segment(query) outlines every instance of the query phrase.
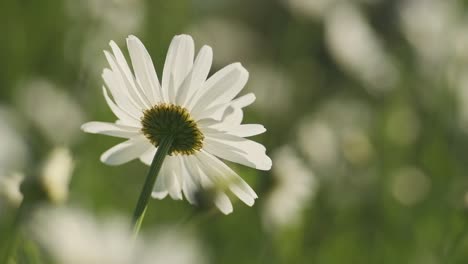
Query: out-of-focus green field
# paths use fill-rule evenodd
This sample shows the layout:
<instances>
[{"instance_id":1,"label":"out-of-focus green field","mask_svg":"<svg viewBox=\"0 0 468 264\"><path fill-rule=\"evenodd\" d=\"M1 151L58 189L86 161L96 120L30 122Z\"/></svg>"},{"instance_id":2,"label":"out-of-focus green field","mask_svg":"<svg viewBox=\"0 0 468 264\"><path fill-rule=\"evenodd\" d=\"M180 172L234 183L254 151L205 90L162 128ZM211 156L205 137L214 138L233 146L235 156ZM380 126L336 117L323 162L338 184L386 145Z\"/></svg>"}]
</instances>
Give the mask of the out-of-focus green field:
<instances>
[{"instance_id":1,"label":"out-of-focus green field","mask_svg":"<svg viewBox=\"0 0 468 264\"><path fill-rule=\"evenodd\" d=\"M232 62L241 62L251 74L243 94L254 91L258 100L245 111L244 122L264 124L268 132L253 139L265 145L273 162L273 170L265 172L230 164L256 191L259 198L252 208L236 201L232 215L202 212L185 201L151 200L142 232L171 225L189 226L200 240L211 263L394 263L428 264L437 263L468 263L468 2L452 0L419 0L397 1L375 0L206 0L179 1L109 0L61 1L1 0L0 7L0 172L22 171L28 176L51 149L60 145L70 147L75 161L75 170L71 181L68 205L87 209L99 216L115 214L131 217L148 168L137 160L115 168L102 164L98 156L122 139L86 134L78 129L83 122L95 120L111 122L115 120L102 95L101 71L107 65L102 51L112 39L125 51L125 38L131 34L138 36L149 50L160 76L169 43L174 35L185 33L193 36L197 50L206 44L213 48L214 58L213 72Z\"/></svg>"}]
</instances>

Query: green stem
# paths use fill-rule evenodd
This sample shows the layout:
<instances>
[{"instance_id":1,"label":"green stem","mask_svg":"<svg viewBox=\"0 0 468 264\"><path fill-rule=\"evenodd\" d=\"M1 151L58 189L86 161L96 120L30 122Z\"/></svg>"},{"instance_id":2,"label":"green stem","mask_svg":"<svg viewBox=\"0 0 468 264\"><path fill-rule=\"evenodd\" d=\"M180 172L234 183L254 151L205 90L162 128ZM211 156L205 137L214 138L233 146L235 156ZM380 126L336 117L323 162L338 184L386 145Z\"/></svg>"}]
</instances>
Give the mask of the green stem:
<instances>
[{"instance_id":1,"label":"green stem","mask_svg":"<svg viewBox=\"0 0 468 264\"><path fill-rule=\"evenodd\" d=\"M146 211L146 210L157 176L162 166L163 162L171 147L173 141L173 137L169 136L163 138L159 144L157 151L154 157L148 173L142 190L135 209L133 217L134 233L135 238L138 234Z\"/></svg>"}]
</instances>

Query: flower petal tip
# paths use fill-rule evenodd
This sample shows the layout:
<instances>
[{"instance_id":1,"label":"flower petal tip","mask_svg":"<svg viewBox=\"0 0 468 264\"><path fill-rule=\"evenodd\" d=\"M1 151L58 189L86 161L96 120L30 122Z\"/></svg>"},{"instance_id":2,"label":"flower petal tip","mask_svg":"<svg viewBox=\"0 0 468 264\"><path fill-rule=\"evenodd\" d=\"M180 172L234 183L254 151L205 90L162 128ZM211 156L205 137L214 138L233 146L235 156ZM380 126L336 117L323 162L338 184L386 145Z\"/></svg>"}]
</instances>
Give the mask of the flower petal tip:
<instances>
[{"instance_id":1,"label":"flower petal tip","mask_svg":"<svg viewBox=\"0 0 468 264\"><path fill-rule=\"evenodd\" d=\"M228 208L219 208L218 206L219 211L223 214L226 215L231 215L229 214L233 213L233 209L232 207Z\"/></svg>"},{"instance_id":2,"label":"flower petal tip","mask_svg":"<svg viewBox=\"0 0 468 264\"><path fill-rule=\"evenodd\" d=\"M127 38L127 40L140 40L134 35L129 35Z\"/></svg>"},{"instance_id":3,"label":"flower petal tip","mask_svg":"<svg viewBox=\"0 0 468 264\"><path fill-rule=\"evenodd\" d=\"M100 161L105 164L111 166L116 166L120 164L116 164L110 160L109 161L109 156L105 153L100 156Z\"/></svg>"},{"instance_id":4,"label":"flower petal tip","mask_svg":"<svg viewBox=\"0 0 468 264\"><path fill-rule=\"evenodd\" d=\"M81 125L80 129L84 132L88 133L92 133L89 128L91 123L93 122L87 122L89 123L85 123Z\"/></svg>"},{"instance_id":5,"label":"flower petal tip","mask_svg":"<svg viewBox=\"0 0 468 264\"><path fill-rule=\"evenodd\" d=\"M271 169L272 165L272 161L267 155L263 163L261 163L256 166L256 169L267 171L269 171Z\"/></svg>"},{"instance_id":6,"label":"flower petal tip","mask_svg":"<svg viewBox=\"0 0 468 264\"><path fill-rule=\"evenodd\" d=\"M168 194L168 192L167 191L161 192L157 192L153 191L151 195L152 198L161 200L165 198Z\"/></svg>"}]
</instances>

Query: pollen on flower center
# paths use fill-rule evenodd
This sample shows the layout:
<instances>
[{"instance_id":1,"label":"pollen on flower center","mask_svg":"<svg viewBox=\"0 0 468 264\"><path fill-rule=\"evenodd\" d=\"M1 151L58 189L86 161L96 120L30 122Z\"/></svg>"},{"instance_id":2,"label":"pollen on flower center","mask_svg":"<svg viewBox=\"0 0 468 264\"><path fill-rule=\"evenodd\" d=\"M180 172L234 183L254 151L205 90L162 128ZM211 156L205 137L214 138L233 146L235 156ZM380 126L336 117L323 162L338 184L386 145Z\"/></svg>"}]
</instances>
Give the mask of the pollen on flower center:
<instances>
[{"instance_id":1,"label":"pollen on flower center","mask_svg":"<svg viewBox=\"0 0 468 264\"><path fill-rule=\"evenodd\" d=\"M204 136L191 116L187 109L177 105L164 103L162 104L158 104L149 109L145 110L142 119L141 117L142 131L143 133L153 145L158 146L162 139L167 136L173 136L173 142L168 155L178 154L185 155L191 155L202 148L203 144Z\"/></svg>"}]
</instances>

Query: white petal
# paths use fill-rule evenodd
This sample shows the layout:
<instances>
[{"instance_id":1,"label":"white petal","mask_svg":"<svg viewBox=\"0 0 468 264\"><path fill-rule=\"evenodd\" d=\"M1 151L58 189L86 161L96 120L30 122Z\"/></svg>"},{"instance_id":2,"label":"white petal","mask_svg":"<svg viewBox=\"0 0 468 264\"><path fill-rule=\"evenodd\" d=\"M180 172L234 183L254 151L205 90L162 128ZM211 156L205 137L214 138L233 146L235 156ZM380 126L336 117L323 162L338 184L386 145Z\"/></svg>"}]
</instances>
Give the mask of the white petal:
<instances>
[{"instance_id":1,"label":"white petal","mask_svg":"<svg viewBox=\"0 0 468 264\"><path fill-rule=\"evenodd\" d=\"M107 68L105 68L102 73L102 77L111 93L113 98L118 106L133 116L137 118L141 115L141 110L138 106L137 108L130 99L126 88L121 79L121 76L117 76L115 72Z\"/></svg>"},{"instance_id":2,"label":"white petal","mask_svg":"<svg viewBox=\"0 0 468 264\"><path fill-rule=\"evenodd\" d=\"M209 170L208 170L203 166L202 165L197 156L198 155L191 155L186 158L188 162L186 164L191 173L192 178L197 185L201 185L202 188L207 190L211 189L215 187L215 184L208 175L209 174Z\"/></svg>"},{"instance_id":3,"label":"white petal","mask_svg":"<svg viewBox=\"0 0 468 264\"><path fill-rule=\"evenodd\" d=\"M164 199L168 194L168 192L164 184L164 179L162 176L163 169L161 167L160 175L157 177L155 185L152 192L151 196L156 199Z\"/></svg>"},{"instance_id":4,"label":"white petal","mask_svg":"<svg viewBox=\"0 0 468 264\"><path fill-rule=\"evenodd\" d=\"M167 156L163 163L155 184L154 189L153 187L152 197L157 199L161 199L165 198L168 194L169 192L168 187L171 187L172 183L173 182L170 182L172 176L173 170L172 171L171 161L168 156Z\"/></svg>"},{"instance_id":5,"label":"white petal","mask_svg":"<svg viewBox=\"0 0 468 264\"><path fill-rule=\"evenodd\" d=\"M198 116L203 115L202 111L212 106L222 104L228 104L244 87L248 79L248 71L239 63L235 63L225 67L216 73L206 81L204 85L199 92L194 98L193 104L193 108L191 108L191 112L195 117Z\"/></svg>"},{"instance_id":6,"label":"white petal","mask_svg":"<svg viewBox=\"0 0 468 264\"><path fill-rule=\"evenodd\" d=\"M196 113L196 116L193 116L197 122L203 119L209 119L220 120L224 118L226 114L231 113L226 109L236 109L235 114L237 113L239 121L236 121L239 125L242 120L243 114L241 109L253 103L256 99L254 93L250 93L239 97L233 100L229 104L223 103L214 105L204 109L201 113Z\"/></svg>"},{"instance_id":7,"label":"white petal","mask_svg":"<svg viewBox=\"0 0 468 264\"><path fill-rule=\"evenodd\" d=\"M140 128L112 123L102 122L89 122L82 125L81 128L84 132L96 134L100 134L112 136L116 137L129 138L134 137L140 134Z\"/></svg>"},{"instance_id":8,"label":"white petal","mask_svg":"<svg viewBox=\"0 0 468 264\"><path fill-rule=\"evenodd\" d=\"M134 76L131 71L124 56L121 51L117 44L113 41L111 41L110 44L111 47L115 56L116 61L123 76L122 76L124 81L130 90L134 90L135 93L142 104L145 108L149 108L153 105L150 100L146 95L143 89L140 84L135 82Z\"/></svg>"},{"instance_id":9,"label":"white petal","mask_svg":"<svg viewBox=\"0 0 468 264\"><path fill-rule=\"evenodd\" d=\"M103 93L106 101L109 107L116 117L124 123L129 125L132 126L137 126L141 125L138 119L134 117L116 105L109 96L107 92L107 90L103 85Z\"/></svg>"},{"instance_id":10,"label":"white petal","mask_svg":"<svg viewBox=\"0 0 468 264\"><path fill-rule=\"evenodd\" d=\"M227 132L230 134L240 137L249 137L261 134L265 132L266 130L264 126L259 124L242 124L244 125L239 125L229 129Z\"/></svg>"},{"instance_id":11,"label":"white petal","mask_svg":"<svg viewBox=\"0 0 468 264\"><path fill-rule=\"evenodd\" d=\"M208 188L212 186L212 184L203 180L202 181L201 174L202 174L201 169L198 165L198 160L194 155L190 155L185 157L185 164L192 181L194 183L199 187Z\"/></svg>"},{"instance_id":12,"label":"white petal","mask_svg":"<svg viewBox=\"0 0 468 264\"><path fill-rule=\"evenodd\" d=\"M177 200L182 200L182 184L179 178L181 173L180 163L178 162L179 157L166 156L163 164L165 165L164 175L159 175L164 177L164 184L166 187L168 192L172 199Z\"/></svg>"},{"instance_id":13,"label":"white petal","mask_svg":"<svg viewBox=\"0 0 468 264\"><path fill-rule=\"evenodd\" d=\"M233 207L231 202L227 195L221 192L216 195L216 197L214 203L223 214L227 215L233 212Z\"/></svg>"},{"instance_id":14,"label":"white petal","mask_svg":"<svg viewBox=\"0 0 468 264\"><path fill-rule=\"evenodd\" d=\"M132 35L127 38L127 44L135 74L137 79L141 84L143 90L150 103L154 105L163 100L160 94L160 89L161 91L159 80L156 72L151 58L148 52L142 42L135 36Z\"/></svg>"},{"instance_id":15,"label":"white petal","mask_svg":"<svg viewBox=\"0 0 468 264\"><path fill-rule=\"evenodd\" d=\"M182 200L182 191L181 186L179 182L179 178L181 169L179 162L179 157L167 156L164 160L163 164L160 171L151 195L154 198L158 199L162 199L169 194L173 200Z\"/></svg>"},{"instance_id":16,"label":"white petal","mask_svg":"<svg viewBox=\"0 0 468 264\"><path fill-rule=\"evenodd\" d=\"M194 43L192 37L185 35L179 35L174 37L170 45L164 66L163 74L162 79L162 93L164 98L166 102L170 102L175 103L175 96L179 87L188 74L192 67L194 58ZM174 78L174 91L169 91L169 83L172 74Z\"/></svg>"},{"instance_id":17,"label":"white petal","mask_svg":"<svg viewBox=\"0 0 468 264\"><path fill-rule=\"evenodd\" d=\"M187 162L191 162L184 157L183 156L180 160L181 164L181 170L182 174L181 175L183 179L182 189L185 197L191 204L197 204L196 194L200 189L200 187L198 183L193 181L193 176L189 175L195 173L188 169Z\"/></svg>"},{"instance_id":18,"label":"white petal","mask_svg":"<svg viewBox=\"0 0 468 264\"><path fill-rule=\"evenodd\" d=\"M101 156L101 161L106 164L111 165L119 165L130 161L137 158L141 155L151 147L147 140L144 136L138 136L138 137L130 139L113 147L105 152Z\"/></svg>"},{"instance_id":19,"label":"white petal","mask_svg":"<svg viewBox=\"0 0 468 264\"><path fill-rule=\"evenodd\" d=\"M217 177L219 176L218 172L214 172L210 169L203 165L195 155L187 157L187 166L190 171L192 175L194 174L198 176L197 178L199 182L196 187L199 188L199 183L204 189L208 189L216 188L216 184L214 183L212 179L215 178L217 182L221 185L222 177ZM228 214L232 213L233 209L232 203L226 194L221 189L216 191L216 195L213 202L219 209L223 214Z\"/></svg>"},{"instance_id":20,"label":"white petal","mask_svg":"<svg viewBox=\"0 0 468 264\"><path fill-rule=\"evenodd\" d=\"M212 106L202 109L201 111L193 112L191 114L194 120L198 122L199 120L206 119L213 119L219 121L222 119L223 115L230 105L228 104L219 104Z\"/></svg>"},{"instance_id":21,"label":"white petal","mask_svg":"<svg viewBox=\"0 0 468 264\"><path fill-rule=\"evenodd\" d=\"M226 111L222 119L222 123L225 124L230 125L228 126L240 125L243 119L243 111L239 108L235 108L229 107Z\"/></svg>"},{"instance_id":22,"label":"white petal","mask_svg":"<svg viewBox=\"0 0 468 264\"><path fill-rule=\"evenodd\" d=\"M207 46L203 46L198 54L192 69L189 74L185 79L179 89L176 99L176 103L179 105L186 106L189 99L194 95L196 91L200 89L205 81L209 73L211 66L212 62L213 54L211 47Z\"/></svg>"},{"instance_id":23,"label":"white petal","mask_svg":"<svg viewBox=\"0 0 468 264\"><path fill-rule=\"evenodd\" d=\"M152 162L157 150L156 146L148 150L139 157L140 159L140 161L149 166Z\"/></svg>"},{"instance_id":24,"label":"white petal","mask_svg":"<svg viewBox=\"0 0 468 264\"><path fill-rule=\"evenodd\" d=\"M252 104L256 99L255 95L253 93L249 93L232 100L231 105L232 107L237 108L243 108Z\"/></svg>"},{"instance_id":25,"label":"white petal","mask_svg":"<svg viewBox=\"0 0 468 264\"><path fill-rule=\"evenodd\" d=\"M251 167L261 170L271 170L272 162L265 152L266 150L264 146L256 142L233 135L222 133L209 133L205 135L204 149L213 154L221 158Z\"/></svg>"},{"instance_id":26,"label":"white petal","mask_svg":"<svg viewBox=\"0 0 468 264\"><path fill-rule=\"evenodd\" d=\"M218 159L205 151L200 151L197 155L201 164L206 168L204 169L210 170L209 175L213 181L218 182L223 185L227 185L230 190L242 201L246 204L250 206L254 205L254 201L257 197L256 193L252 189L248 184L231 169L228 166Z\"/></svg>"},{"instance_id":27,"label":"white petal","mask_svg":"<svg viewBox=\"0 0 468 264\"><path fill-rule=\"evenodd\" d=\"M212 190L210 189L215 188L215 184L210 176L209 177L210 173L209 170L205 170L207 169L203 167L198 164L199 172L200 182L204 190Z\"/></svg>"},{"instance_id":28,"label":"white petal","mask_svg":"<svg viewBox=\"0 0 468 264\"><path fill-rule=\"evenodd\" d=\"M120 55L120 60L113 55L106 51L104 53L113 72L117 82L121 83L123 88L128 94L130 100L134 106L138 109L144 109L149 108L150 105L148 101L144 96L141 90L138 89L131 74L132 73L126 73L125 67L129 72L128 66L119 49ZM114 53L116 55L115 53L118 48L115 43L111 42L111 46L113 47Z\"/></svg>"}]
</instances>

